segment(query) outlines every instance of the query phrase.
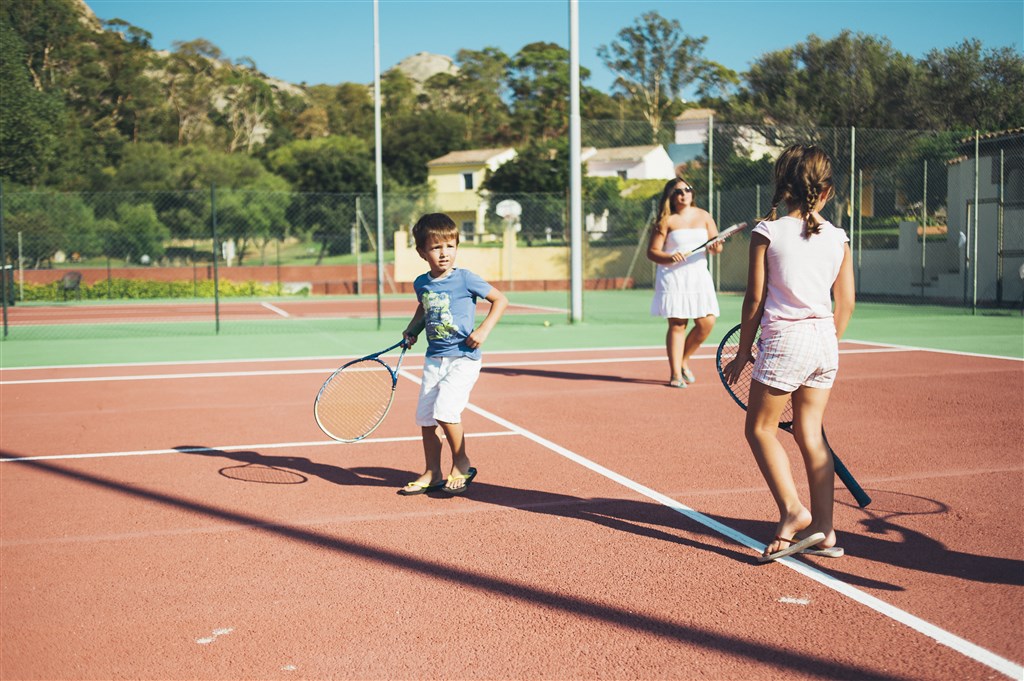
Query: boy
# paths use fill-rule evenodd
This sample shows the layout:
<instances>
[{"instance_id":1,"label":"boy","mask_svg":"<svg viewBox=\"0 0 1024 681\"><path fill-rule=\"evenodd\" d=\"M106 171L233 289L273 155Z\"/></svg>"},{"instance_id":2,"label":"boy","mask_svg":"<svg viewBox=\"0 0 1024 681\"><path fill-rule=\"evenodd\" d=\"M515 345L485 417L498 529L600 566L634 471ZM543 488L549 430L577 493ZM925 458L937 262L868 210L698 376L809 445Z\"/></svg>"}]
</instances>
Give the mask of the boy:
<instances>
[{"instance_id":1,"label":"boy","mask_svg":"<svg viewBox=\"0 0 1024 681\"><path fill-rule=\"evenodd\" d=\"M481 369L481 346L506 309L508 301L502 293L468 270L454 268L460 233L453 220L444 213L423 215L413 228L417 251L430 267L429 271L415 279L414 286L419 304L403 335L410 347L415 343L420 329L425 330L428 342L416 418L422 433L426 472L397 492L402 495L414 495L440 489L451 494L462 494L477 474L466 454L461 416ZM451 472L445 480L441 471L442 444L437 427L443 430L453 456ZM476 298L485 298L491 305L483 322L474 331Z\"/></svg>"}]
</instances>

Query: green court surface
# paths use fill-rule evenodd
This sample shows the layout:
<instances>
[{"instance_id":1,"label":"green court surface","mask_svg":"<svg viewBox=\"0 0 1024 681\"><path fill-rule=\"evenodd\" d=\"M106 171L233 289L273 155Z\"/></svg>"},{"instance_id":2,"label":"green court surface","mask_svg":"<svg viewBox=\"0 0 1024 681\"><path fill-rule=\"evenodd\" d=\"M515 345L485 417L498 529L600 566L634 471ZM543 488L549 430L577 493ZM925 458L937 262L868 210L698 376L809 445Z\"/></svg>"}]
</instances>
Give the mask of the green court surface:
<instances>
[{"instance_id":1,"label":"green court surface","mask_svg":"<svg viewBox=\"0 0 1024 681\"><path fill-rule=\"evenodd\" d=\"M0 368L61 365L276 358L361 356L396 342L409 319L403 317L381 319L354 319L223 323L217 334L213 322L178 324L71 325L41 332L15 328L0 345ZM506 315L489 338L484 351L627 347L660 347L664 341L665 320L649 316L650 290L585 291L582 322L570 323L568 292L507 292L512 303L555 309L536 313ZM980 311L976 314L956 308L859 303L844 339L1024 359L1024 319L1018 311ZM720 301L722 315L707 345L715 344L739 319L741 295L721 294Z\"/></svg>"}]
</instances>

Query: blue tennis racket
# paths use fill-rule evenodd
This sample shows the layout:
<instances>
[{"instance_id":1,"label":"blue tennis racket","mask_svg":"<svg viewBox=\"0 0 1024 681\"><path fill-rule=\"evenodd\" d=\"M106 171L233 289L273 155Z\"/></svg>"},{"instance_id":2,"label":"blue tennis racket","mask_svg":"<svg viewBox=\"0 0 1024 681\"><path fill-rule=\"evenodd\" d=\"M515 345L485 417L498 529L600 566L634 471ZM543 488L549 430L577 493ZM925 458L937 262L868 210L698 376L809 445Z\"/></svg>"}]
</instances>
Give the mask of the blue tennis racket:
<instances>
[{"instance_id":1,"label":"blue tennis racket","mask_svg":"<svg viewBox=\"0 0 1024 681\"><path fill-rule=\"evenodd\" d=\"M744 368L738 380L733 384L729 384L723 372L724 367L735 359L739 347L741 325L736 325L725 336L719 345L716 357L716 365L721 381L734 401L746 411L748 406L753 363L748 363ZM833 458L835 472L862 508L871 503L871 498L859 484L830 446L823 427L822 434L826 448ZM793 417L792 402L790 399L780 417L779 427L793 434ZM760 334L759 328L750 352L752 359L756 358L757 340Z\"/></svg>"}]
</instances>

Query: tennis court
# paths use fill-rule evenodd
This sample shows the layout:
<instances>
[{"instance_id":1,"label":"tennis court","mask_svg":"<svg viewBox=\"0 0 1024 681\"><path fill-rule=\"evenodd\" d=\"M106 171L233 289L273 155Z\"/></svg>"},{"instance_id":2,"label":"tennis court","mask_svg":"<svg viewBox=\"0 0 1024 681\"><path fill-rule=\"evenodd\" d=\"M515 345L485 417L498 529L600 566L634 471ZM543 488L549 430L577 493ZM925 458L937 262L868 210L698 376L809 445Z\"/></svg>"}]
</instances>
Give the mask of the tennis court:
<instances>
[{"instance_id":1,"label":"tennis court","mask_svg":"<svg viewBox=\"0 0 1024 681\"><path fill-rule=\"evenodd\" d=\"M961 346L975 324L966 316L933 327L934 349L892 343L867 307L841 347L843 368L827 416L829 440L875 501L861 510L838 482L836 523L843 559L803 558L759 566L755 557L774 527L775 509L742 436L742 414L717 380L711 344L693 362L699 381L685 391L667 389L659 320L601 318L614 312L609 303L586 324L541 326L541 316L509 316L495 331L465 420L469 455L480 474L465 496L394 494L421 471L422 455L413 416L422 355L407 354L391 414L369 440L345 446L326 439L311 417L312 400L323 379L344 360L325 346L352 357L392 343L402 320L389 318L380 332L355 319L350 330L304 339L281 335L178 339L179 354L163 352L172 339L116 342L48 341L32 352L17 342L4 342L0 557L3 567L2 678L636 678L797 678L904 679L1022 678L1024 582L1021 404L1024 376L1016 347L1003 356L942 350L943 331ZM1019 317L979 321L1017 339ZM715 342L735 319L734 303L725 300ZM889 333L912 333L916 322L908 316Z\"/></svg>"}]
</instances>

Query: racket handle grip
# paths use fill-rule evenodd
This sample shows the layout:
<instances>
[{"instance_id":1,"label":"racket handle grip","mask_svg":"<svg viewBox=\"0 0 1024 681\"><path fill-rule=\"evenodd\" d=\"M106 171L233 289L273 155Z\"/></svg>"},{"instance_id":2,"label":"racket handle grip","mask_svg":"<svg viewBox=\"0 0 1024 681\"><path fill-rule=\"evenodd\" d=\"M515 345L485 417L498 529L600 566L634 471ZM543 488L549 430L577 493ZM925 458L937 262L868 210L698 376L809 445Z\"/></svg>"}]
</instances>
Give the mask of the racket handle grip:
<instances>
[{"instance_id":1,"label":"racket handle grip","mask_svg":"<svg viewBox=\"0 0 1024 681\"><path fill-rule=\"evenodd\" d=\"M861 508L868 506L872 501L870 497L859 484L840 459L833 453L834 470L836 474L855 498Z\"/></svg>"}]
</instances>

